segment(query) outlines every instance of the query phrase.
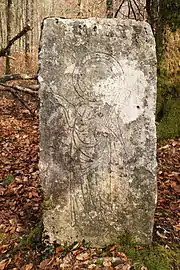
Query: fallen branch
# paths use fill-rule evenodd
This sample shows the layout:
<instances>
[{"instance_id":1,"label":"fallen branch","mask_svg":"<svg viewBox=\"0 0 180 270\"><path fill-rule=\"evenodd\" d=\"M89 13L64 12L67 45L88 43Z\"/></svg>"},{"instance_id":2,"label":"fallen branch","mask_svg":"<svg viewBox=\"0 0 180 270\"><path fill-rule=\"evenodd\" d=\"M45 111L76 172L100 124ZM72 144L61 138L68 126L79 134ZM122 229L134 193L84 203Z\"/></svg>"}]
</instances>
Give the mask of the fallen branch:
<instances>
[{"instance_id":1,"label":"fallen branch","mask_svg":"<svg viewBox=\"0 0 180 270\"><path fill-rule=\"evenodd\" d=\"M5 83L12 80L37 80L38 75L36 74L31 75L29 74L30 75L26 74L8 74L10 75L5 75L2 77L0 77L0 83Z\"/></svg>"},{"instance_id":2,"label":"fallen branch","mask_svg":"<svg viewBox=\"0 0 180 270\"><path fill-rule=\"evenodd\" d=\"M26 26L15 36L10 40L9 41L6 47L1 49L0 52L0 57L5 56L6 56L6 54L9 48L13 45L15 41L22 37L24 35L29 31L33 29L29 26L31 25L28 25Z\"/></svg>"},{"instance_id":3,"label":"fallen branch","mask_svg":"<svg viewBox=\"0 0 180 270\"><path fill-rule=\"evenodd\" d=\"M14 98L21 102L21 103L30 113L33 117L35 117L35 113L29 108L21 97L19 97L15 91L15 90L12 89L12 87L8 87L8 91L14 96Z\"/></svg>"},{"instance_id":4,"label":"fallen branch","mask_svg":"<svg viewBox=\"0 0 180 270\"><path fill-rule=\"evenodd\" d=\"M37 83L36 85L29 85L31 86L27 85L29 86L23 86L26 88L30 89L34 91L38 91L40 87Z\"/></svg>"},{"instance_id":5,"label":"fallen branch","mask_svg":"<svg viewBox=\"0 0 180 270\"><path fill-rule=\"evenodd\" d=\"M38 97L38 91L35 90L34 92L33 90L20 86L11 86L4 84L0 83L0 92L1 90L10 92L14 97L16 99L21 102L21 103L30 113L34 118L35 116L35 112L39 105L39 103L36 109L35 108L34 113L31 109L17 93L18 90L19 92L28 94L33 95L37 97Z\"/></svg>"},{"instance_id":6,"label":"fallen branch","mask_svg":"<svg viewBox=\"0 0 180 270\"><path fill-rule=\"evenodd\" d=\"M15 90L20 92L23 93L27 93L31 95L37 96L38 95L38 91L35 90L35 91L31 89L29 89L26 87L18 86L14 86L16 85L11 86L4 84L0 83L0 90L6 91L10 91L11 93L11 90Z\"/></svg>"}]
</instances>

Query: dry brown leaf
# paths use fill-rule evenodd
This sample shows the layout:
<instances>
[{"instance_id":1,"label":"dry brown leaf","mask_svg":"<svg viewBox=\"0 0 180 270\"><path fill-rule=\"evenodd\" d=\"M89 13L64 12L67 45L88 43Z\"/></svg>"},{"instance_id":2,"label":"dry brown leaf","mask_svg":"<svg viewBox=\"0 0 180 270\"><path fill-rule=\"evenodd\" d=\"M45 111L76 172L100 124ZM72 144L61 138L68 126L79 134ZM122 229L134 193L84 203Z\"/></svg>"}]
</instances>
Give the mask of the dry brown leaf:
<instances>
[{"instance_id":1,"label":"dry brown leaf","mask_svg":"<svg viewBox=\"0 0 180 270\"><path fill-rule=\"evenodd\" d=\"M130 270L131 269L131 265L127 264L125 265L119 265L114 268L116 270Z\"/></svg>"},{"instance_id":2,"label":"dry brown leaf","mask_svg":"<svg viewBox=\"0 0 180 270\"><path fill-rule=\"evenodd\" d=\"M144 266L142 266L140 270L148 270L148 268Z\"/></svg>"},{"instance_id":3,"label":"dry brown leaf","mask_svg":"<svg viewBox=\"0 0 180 270\"><path fill-rule=\"evenodd\" d=\"M106 257L104 258L103 259L103 266L106 267L111 267L112 263L111 265L111 258L107 257Z\"/></svg>"},{"instance_id":4,"label":"dry brown leaf","mask_svg":"<svg viewBox=\"0 0 180 270\"><path fill-rule=\"evenodd\" d=\"M127 261L128 259L128 257L122 252L117 252L117 254L123 261Z\"/></svg>"},{"instance_id":5,"label":"dry brown leaf","mask_svg":"<svg viewBox=\"0 0 180 270\"><path fill-rule=\"evenodd\" d=\"M174 191L178 194L180 194L180 185L179 184L174 187Z\"/></svg>"},{"instance_id":6,"label":"dry brown leaf","mask_svg":"<svg viewBox=\"0 0 180 270\"><path fill-rule=\"evenodd\" d=\"M173 226L173 227L176 231L180 231L180 224L176 225Z\"/></svg>"},{"instance_id":7,"label":"dry brown leaf","mask_svg":"<svg viewBox=\"0 0 180 270\"><path fill-rule=\"evenodd\" d=\"M96 266L96 264L92 263L94 264L90 264L88 267L88 269L93 269L94 270Z\"/></svg>"},{"instance_id":8,"label":"dry brown leaf","mask_svg":"<svg viewBox=\"0 0 180 270\"><path fill-rule=\"evenodd\" d=\"M110 252L114 251L115 249L119 248L120 244L119 243L114 245L110 248Z\"/></svg>"},{"instance_id":9,"label":"dry brown leaf","mask_svg":"<svg viewBox=\"0 0 180 270\"><path fill-rule=\"evenodd\" d=\"M14 233L16 230L16 225L10 230L10 234L14 234Z\"/></svg>"},{"instance_id":10,"label":"dry brown leaf","mask_svg":"<svg viewBox=\"0 0 180 270\"><path fill-rule=\"evenodd\" d=\"M3 253L4 253L8 250L9 244L5 245L0 246L0 254Z\"/></svg>"},{"instance_id":11,"label":"dry brown leaf","mask_svg":"<svg viewBox=\"0 0 180 270\"><path fill-rule=\"evenodd\" d=\"M0 270L3 270L10 264L11 260L12 259L7 260L7 259L0 261Z\"/></svg>"},{"instance_id":12,"label":"dry brown leaf","mask_svg":"<svg viewBox=\"0 0 180 270\"><path fill-rule=\"evenodd\" d=\"M37 191L35 190L32 191L32 196L34 197L38 197L39 195Z\"/></svg>"},{"instance_id":13,"label":"dry brown leaf","mask_svg":"<svg viewBox=\"0 0 180 270\"><path fill-rule=\"evenodd\" d=\"M48 258L44 260L40 263L40 266L39 264L40 269L44 270L47 266L48 264L51 260L52 259Z\"/></svg>"},{"instance_id":14,"label":"dry brown leaf","mask_svg":"<svg viewBox=\"0 0 180 270\"><path fill-rule=\"evenodd\" d=\"M56 253L64 251L64 247L63 246L60 246L56 247Z\"/></svg>"},{"instance_id":15,"label":"dry brown leaf","mask_svg":"<svg viewBox=\"0 0 180 270\"><path fill-rule=\"evenodd\" d=\"M77 249L81 246L81 242L79 242L74 246L73 247L71 250L73 250Z\"/></svg>"},{"instance_id":16,"label":"dry brown leaf","mask_svg":"<svg viewBox=\"0 0 180 270\"><path fill-rule=\"evenodd\" d=\"M77 256L77 255L81 253L81 251L77 249L72 251L73 255Z\"/></svg>"},{"instance_id":17,"label":"dry brown leaf","mask_svg":"<svg viewBox=\"0 0 180 270\"><path fill-rule=\"evenodd\" d=\"M76 259L80 261L85 261L89 259L90 255L86 252L84 253L80 253L80 254L76 256Z\"/></svg>"},{"instance_id":18,"label":"dry brown leaf","mask_svg":"<svg viewBox=\"0 0 180 270\"><path fill-rule=\"evenodd\" d=\"M21 270L31 270L33 268L33 264L31 263L26 265L25 264L22 268L21 266Z\"/></svg>"}]
</instances>

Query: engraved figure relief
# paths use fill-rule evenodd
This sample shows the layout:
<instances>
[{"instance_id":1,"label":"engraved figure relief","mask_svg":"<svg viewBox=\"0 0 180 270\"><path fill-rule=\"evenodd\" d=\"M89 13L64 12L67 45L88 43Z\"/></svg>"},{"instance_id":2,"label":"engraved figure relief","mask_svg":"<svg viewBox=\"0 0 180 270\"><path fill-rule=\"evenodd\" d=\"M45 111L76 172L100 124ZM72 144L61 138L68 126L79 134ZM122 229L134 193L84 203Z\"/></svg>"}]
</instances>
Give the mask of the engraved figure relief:
<instances>
[{"instance_id":1,"label":"engraved figure relief","mask_svg":"<svg viewBox=\"0 0 180 270\"><path fill-rule=\"evenodd\" d=\"M134 96L133 93L135 87L137 92L144 92L144 85L147 85L143 72L137 67L137 62L135 61L133 62L122 59L121 62L117 61L115 57L107 53L101 52L97 52L93 53L90 53L86 55L81 59L77 61L72 74L72 79L74 90L79 97L80 98L85 101L94 102L100 101L111 106L115 108L117 115L120 111L123 121L127 123L136 119L139 115L143 113L143 101L138 98L138 95ZM131 113L133 108L133 114Z\"/></svg>"},{"instance_id":2,"label":"engraved figure relief","mask_svg":"<svg viewBox=\"0 0 180 270\"><path fill-rule=\"evenodd\" d=\"M73 87L80 101L80 105L76 107L76 115L72 131L71 155L73 156L73 160L77 159L78 171L75 169L76 174L75 179L82 179L81 184L81 190L79 195L72 193L72 206L75 214L75 208L83 207L83 211L88 213L90 209L94 209L94 213L107 208L112 212L113 204L113 200L119 199L117 194L117 198L111 198L112 189L114 194L123 193L125 199L127 187L121 186L122 190L119 190L119 183L117 183L117 175L117 163L121 168L123 177L123 163L122 156L126 154L126 150L125 141L122 135L121 129L118 118L113 107L118 105L119 102L126 104L130 95L129 90L123 98L120 90L118 85L123 84L124 76L123 70L119 62L112 56L108 54L96 52L97 53L85 55L75 66L72 76ZM98 190L97 178L104 181L104 190ZM120 151L124 154L121 156L119 155ZM92 218L96 218L95 213ZM94 190L93 195L90 193ZM105 198L102 194L106 194ZM101 205L98 204L101 200Z\"/></svg>"},{"instance_id":3,"label":"engraved figure relief","mask_svg":"<svg viewBox=\"0 0 180 270\"><path fill-rule=\"evenodd\" d=\"M76 65L73 72L72 77L74 89L79 96L80 97L91 102L97 101L104 96L106 102L112 105L115 105L121 94L115 86L118 85L124 81L124 73L120 63L112 56L106 53L95 52L97 53L90 53L82 58ZM126 98L131 94L128 92L125 98L121 99L121 103L126 102Z\"/></svg>"},{"instance_id":4,"label":"engraved figure relief","mask_svg":"<svg viewBox=\"0 0 180 270\"><path fill-rule=\"evenodd\" d=\"M120 193L125 205L128 188L128 181L122 181L121 184L119 180L122 176L125 180L128 176L123 174L124 165L125 167L123 156L128 160L128 155L126 152L126 138L123 137L123 133L121 129L125 127L118 113L118 109L121 104L127 107L131 93L127 90L126 95L122 96L121 88L124 83L124 73L120 63L111 55L97 52L97 53L85 55L79 62L77 62L72 73L72 83L75 93L77 102L73 103L69 102L68 97L64 95L57 94L56 97L60 105L58 114L54 111L52 115L56 116L62 114L68 134L66 140L67 157L66 161L69 173L69 185L70 201L72 212L72 226L80 217L76 216L76 209L82 209L82 213L85 212L89 213L90 208L93 215L89 214L89 220L93 221L98 215L94 214L100 211L105 213L108 207L112 217L112 223L116 212L113 208ZM105 183L100 191L97 180Z\"/></svg>"}]
</instances>

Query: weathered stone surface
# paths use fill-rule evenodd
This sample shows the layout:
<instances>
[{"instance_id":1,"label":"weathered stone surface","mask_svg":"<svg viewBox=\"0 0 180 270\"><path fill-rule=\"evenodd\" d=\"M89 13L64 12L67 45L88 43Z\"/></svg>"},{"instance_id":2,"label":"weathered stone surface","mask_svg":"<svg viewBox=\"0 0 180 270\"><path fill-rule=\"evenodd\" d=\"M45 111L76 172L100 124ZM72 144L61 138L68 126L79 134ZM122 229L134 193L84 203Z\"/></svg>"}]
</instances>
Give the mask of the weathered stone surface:
<instances>
[{"instance_id":1,"label":"weathered stone surface","mask_svg":"<svg viewBox=\"0 0 180 270\"><path fill-rule=\"evenodd\" d=\"M84 239L98 246L115 242L122 233L129 232L139 240L146 243L151 242L156 196L156 143L155 120L156 80L156 67L155 44L150 27L147 23L128 20L104 19L69 20L53 18L47 18L43 24L39 59L40 67L39 75L41 108L40 113L40 175L45 196L44 225L51 241L68 242Z\"/></svg>"}]
</instances>

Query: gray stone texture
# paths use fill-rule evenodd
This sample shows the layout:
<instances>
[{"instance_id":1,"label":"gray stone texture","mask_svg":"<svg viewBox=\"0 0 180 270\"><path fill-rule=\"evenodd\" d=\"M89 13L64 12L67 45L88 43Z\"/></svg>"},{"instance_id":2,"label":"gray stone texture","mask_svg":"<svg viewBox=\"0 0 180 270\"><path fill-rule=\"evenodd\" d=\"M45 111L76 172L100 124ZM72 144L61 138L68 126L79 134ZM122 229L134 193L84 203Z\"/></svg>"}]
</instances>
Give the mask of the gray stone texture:
<instances>
[{"instance_id":1,"label":"gray stone texture","mask_svg":"<svg viewBox=\"0 0 180 270\"><path fill-rule=\"evenodd\" d=\"M155 43L151 29L147 23L130 20L104 19L93 19L75 20L55 18L46 18L43 23L39 59L40 69L39 74L41 107L40 108L40 175L45 196L44 205L44 226L52 241L71 243L76 240L86 239L96 246L103 246L117 241L120 235L127 232L143 243L147 243L151 241L156 200L156 142L155 119L156 87L156 66Z\"/></svg>"}]
</instances>

